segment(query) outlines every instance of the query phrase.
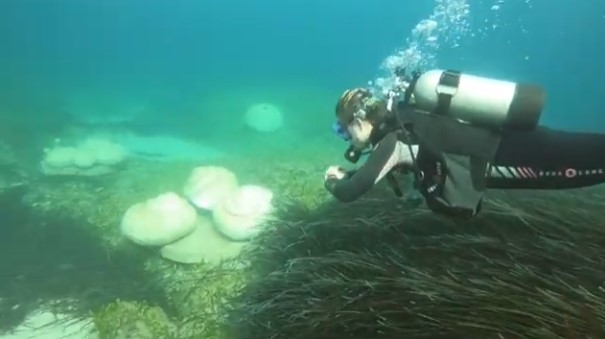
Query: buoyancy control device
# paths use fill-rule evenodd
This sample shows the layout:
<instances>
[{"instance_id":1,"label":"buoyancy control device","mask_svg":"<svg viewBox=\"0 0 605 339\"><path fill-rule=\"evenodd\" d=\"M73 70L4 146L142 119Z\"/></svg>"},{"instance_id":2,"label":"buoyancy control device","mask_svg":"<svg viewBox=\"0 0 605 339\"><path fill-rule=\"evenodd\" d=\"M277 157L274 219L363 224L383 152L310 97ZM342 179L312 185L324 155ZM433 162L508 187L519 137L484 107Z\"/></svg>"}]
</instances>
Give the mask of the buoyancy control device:
<instances>
[{"instance_id":1,"label":"buoyancy control device","mask_svg":"<svg viewBox=\"0 0 605 339\"><path fill-rule=\"evenodd\" d=\"M408 139L419 145L417 157L412 153L417 186L431 208L445 214L471 217L479 211L485 188L486 174L496 154L503 132L507 130L531 131L537 127L545 104L546 94L540 86L512 82L465 74L450 70L432 70L422 73L416 73L407 81L397 82L406 84L405 88L396 88L388 93L388 107L396 116L400 129L408 134Z\"/></svg>"}]
</instances>

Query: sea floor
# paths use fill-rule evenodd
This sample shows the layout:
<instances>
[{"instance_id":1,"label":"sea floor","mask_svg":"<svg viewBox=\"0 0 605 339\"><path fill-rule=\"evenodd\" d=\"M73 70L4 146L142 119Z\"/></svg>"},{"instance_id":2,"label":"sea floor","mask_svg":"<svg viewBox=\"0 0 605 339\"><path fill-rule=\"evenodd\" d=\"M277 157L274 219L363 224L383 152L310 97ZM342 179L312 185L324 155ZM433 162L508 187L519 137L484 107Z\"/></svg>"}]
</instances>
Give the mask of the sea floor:
<instances>
[{"instance_id":1,"label":"sea floor","mask_svg":"<svg viewBox=\"0 0 605 339\"><path fill-rule=\"evenodd\" d=\"M138 136L132 133L113 133L106 138L121 145L133 155L119 171L104 176L43 176L34 164L25 164L30 173L19 178L20 186L5 185L0 195L3 199L2 214L5 219L1 265L6 266L4 283L0 285L1 310L0 327L6 331L0 338L58 338L56 334L63 331L67 338L95 338L85 333L75 334L71 332L80 325L95 332L94 321L101 319L94 314L117 300L139 303L145 307L162 304L171 319L169 327L174 331L187 309L216 313L210 300L230 293L228 289L240 278L217 278L216 282L223 281L219 287L216 283L195 287L209 269L204 265L185 265L168 262L155 252L128 243L119 232L120 220L128 206L168 191L182 194L184 184L192 170L199 166L224 166L235 173L241 183L266 186L275 193L276 199L305 201L310 207L329 197L323 189L323 172L332 161L330 147L320 147L320 141L311 139L305 143L275 146L280 152L268 148L278 141L265 137L234 143L225 142L218 145L168 135L154 136ZM145 329L139 338L158 338ZM294 146L297 153L285 151ZM189 296L185 302L178 301L185 295ZM11 166L19 167L19 162L11 162ZM69 140L80 133L64 137ZM221 337L216 333L208 338ZM56 319L50 316L56 312Z\"/></svg>"},{"instance_id":2,"label":"sea floor","mask_svg":"<svg viewBox=\"0 0 605 339\"><path fill-rule=\"evenodd\" d=\"M414 272L414 280L439 296L439 289L455 288L470 303L475 290L486 300L504 301L498 296L539 288L535 280L510 280L508 274L528 273L545 281L539 284L546 294L567 293L560 303L560 320L547 308L535 309L550 320L543 333L562 333L555 323L569 316L574 322L569 333L582 333L583 317L569 296L579 295L580 287L595 296L603 292L591 275L601 267L603 232L596 227L604 224L600 188L553 193L490 194L486 209L477 221L455 222L434 217L424 206L399 200L382 184L353 205L337 204L323 188L323 174L328 165L352 166L342 159L343 143L323 136L304 139L273 139L265 135L240 142L215 143L163 135L158 138L121 134L112 140L142 154L153 152L164 156L133 156L118 172L98 177L47 177L36 171L36 166L5 156L6 180L20 185L5 185L0 192L3 225L0 240L0 267L4 275L0 283L0 328L6 332L0 338L55 338L59 331L74 339L183 338L253 339L297 333L296 326L315 328L313 322L288 323L264 332L257 322L275 316L270 309L294 312L306 297L299 282L322 278L326 285L307 283L310 302L317 299L311 295L335 288L352 298L345 286L337 282L362 277L374 285L361 262L350 262L362 271L348 271L344 260L332 263L337 270L324 270L327 258L375 260L380 257L393 259L394 252L409 253L409 266L372 268L393 273L382 278L400 278L401 269ZM142 248L124 239L118 227L123 213L133 204L170 190L182 194L184 182L195 167L208 165L222 166L233 171L241 182L271 188L280 207L280 218L237 259L217 266L202 264L180 264L164 260L155 249ZM464 308L444 296L433 300L435 308L417 309L439 318L456 333L466 326L435 311L445 304L463 313ZM364 319L361 305L359 320L346 312L333 320L333 334L346 339L347 327ZM483 319L473 311L479 322L488 322L495 334L510 328L508 317ZM230 330L226 314L250 311L246 320L236 323L237 331ZM266 286L251 274L251 269L281 278ZM392 324L383 330L401 335L421 330L420 326L407 332ZM483 288L484 281L491 278L511 284ZM529 300L537 306L537 294L531 293L518 300L518 306ZM550 278L581 286L568 289L563 285L546 283ZM75 327L93 331L92 336L71 334ZM602 319L605 309L592 302L597 319ZM440 262L429 258L441 250L447 252ZM535 331L539 318L529 318L528 327ZM575 280L557 271L580 272ZM320 302L306 305L322 315ZM294 270L296 264L309 264L312 270ZM275 294L298 301L280 303ZM438 271L440 280L421 280ZM377 290L375 297L388 296L387 290ZM556 265L556 272L536 264ZM235 299L241 308L234 310L230 301ZM556 258L557 247L566 257ZM46 325L43 330L29 324ZM74 320L68 328L65 320ZM555 307L552 302L541 307ZM313 275L315 268L322 276ZM509 307L506 312L517 312Z\"/></svg>"}]
</instances>

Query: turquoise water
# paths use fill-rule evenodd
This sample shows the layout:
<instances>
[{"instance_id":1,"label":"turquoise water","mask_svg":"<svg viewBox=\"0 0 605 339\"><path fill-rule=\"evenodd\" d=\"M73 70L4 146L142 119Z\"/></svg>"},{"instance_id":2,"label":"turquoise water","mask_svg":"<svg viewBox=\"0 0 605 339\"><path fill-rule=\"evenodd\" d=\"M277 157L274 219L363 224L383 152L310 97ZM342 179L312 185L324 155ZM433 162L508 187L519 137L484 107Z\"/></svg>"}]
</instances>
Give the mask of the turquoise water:
<instances>
[{"instance_id":1,"label":"turquoise water","mask_svg":"<svg viewBox=\"0 0 605 339\"><path fill-rule=\"evenodd\" d=\"M1 238L0 269L5 275L0 283L0 330L13 329L48 303L58 302L70 317L87 318L90 312L101 318L95 325L115 323L108 315L136 313L126 305L111 306L115 299L159 305L175 324L183 325L183 312L194 310L205 316L214 313L204 296L238 279L230 277L207 278L207 267L169 263L156 252L127 243L117 226L128 207L172 190L180 194L191 170L199 165L218 165L233 171L241 183L268 186L277 199L294 197L313 207L328 196L322 186L325 167L342 161L343 143L331 133L335 101L345 88L364 86L378 88L392 80L394 67L447 68L489 77L541 84L549 94L542 124L571 130L603 132L603 73L605 22L605 1L490 0L357 0L205 1L183 0L4 0L0 2L0 210L8 225ZM43 161L50 148L79 143L89 137L118 145L136 160L115 171L109 155L93 175L70 165L68 178L56 178ZM260 128L246 119L246 113L255 106L279 111L281 124L271 121ZM228 240L208 245L206 255L220 258ZM291 250L294 262L312 246L304 242ZM289 221L290 232L282 237L286 249L295 233L298 220ZM356 213L343 207L335 212L354 217ZM204 276L204 288L188 284ZM523 216L504 221L523 226ZM133 321L157 319L146 313ZM424 217L410 208L410 218ZM79 163L93 161L85 154ZM203 338L230 338L217 334ZM3 333L0 338L20 338ZM243 332L233 338L247 338Z\"/></svg>"},{"instance_id":2,"label":"turquoise water","mask_svg":"<svg viewBox=\"0 0 605 339\"><path fill-rule=\"evenodd\" d=\"M598 44L605 29L605 5L600 2L584 2L455 0L405 2L386 0L374 5L366 1L230 1L97 1L36 1L5 0L0 6L0 40L2 44L0 71L2 78L1 104L20 119L49 120L53 114L66 111L78 116L90 113L128 116L145 108L146 113L138 123L152 130L169 128L199 135L207 131L211 114L238 114L230 111L221 113L221 102L212 102L218 95L228 106L241 99L242 94L257 91L258 101L277 90L294 95L302 87L324 94L319 98L313 94L303 100L281 97L293 114L314 118L304 126L315 133L328 133L335 95L347 87L360 86L381 75L380 63L395 51L407 48L414 28L421 20L429 18L437 3L451 7L449 21L441 19L437 48L428 48L435 59L434 66L520 81L536 82L545 86L549 94L548 108L544 116L544 123L584 130L597 128L601 119L599 95L603 88L599 68L605 52ZM468 4L470 13L459 18L460 24L452 23L452 16L460 16L458 4ZM309 106L302 108L301 100Z\"/></svg>"}]
</instances>

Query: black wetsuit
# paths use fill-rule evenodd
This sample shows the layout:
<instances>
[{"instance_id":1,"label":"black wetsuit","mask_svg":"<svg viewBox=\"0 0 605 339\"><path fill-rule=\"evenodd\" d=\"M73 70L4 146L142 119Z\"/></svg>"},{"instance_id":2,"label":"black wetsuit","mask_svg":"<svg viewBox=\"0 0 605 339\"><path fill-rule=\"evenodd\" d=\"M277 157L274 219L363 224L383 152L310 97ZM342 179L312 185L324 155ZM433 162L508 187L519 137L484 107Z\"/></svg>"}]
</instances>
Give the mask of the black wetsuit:
<instances>
[{"instance_id":1,"label":"black wetsuit","mask_svg":"<svg viewBox=\"0 0 605 339\"><path fill-rule=\"evenodd\" d=\"M605 135L557 131L542 126L531 132L506 132L503 136L494 160L487 173L486 184L487 188L504 189L560 189L584 187L605 182ZM382 179L393 167L409 159L408 146L402 143L394 133L389 133L377 144L364 165L350 175L342 179L327 179L324 186L339 200L345 202L353 201L372 188L374 184Z\"/></svg>"}]
</instances>

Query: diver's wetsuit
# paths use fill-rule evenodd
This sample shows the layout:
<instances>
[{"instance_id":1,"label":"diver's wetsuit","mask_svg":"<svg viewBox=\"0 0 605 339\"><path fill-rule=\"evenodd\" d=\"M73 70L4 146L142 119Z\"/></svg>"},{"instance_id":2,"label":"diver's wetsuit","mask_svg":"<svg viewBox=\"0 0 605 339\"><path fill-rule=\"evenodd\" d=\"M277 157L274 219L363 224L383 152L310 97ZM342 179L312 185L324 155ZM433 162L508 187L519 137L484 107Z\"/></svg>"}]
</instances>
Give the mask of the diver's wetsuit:
<instances>
[{"instance_id":1,"label":"diver's wetsuit","mask_svg":"<svg viewBox=\"0 0 605 339\"><path fill-rule=\"evenodd\" d=\"M605 135L586 133L564 132L541 127L531 132L506 132L502 138L494 161L487 175L486 186L490 188L503 189L561 189L583 187L605 182ZM399 141L395 133L389 133L377 144L364 165L352 174L342 179L327 179L324 186L339 200L345 202L353 201L370 189L395 166L410 159L408 146Z\"/></svg>"}]
</instances>

